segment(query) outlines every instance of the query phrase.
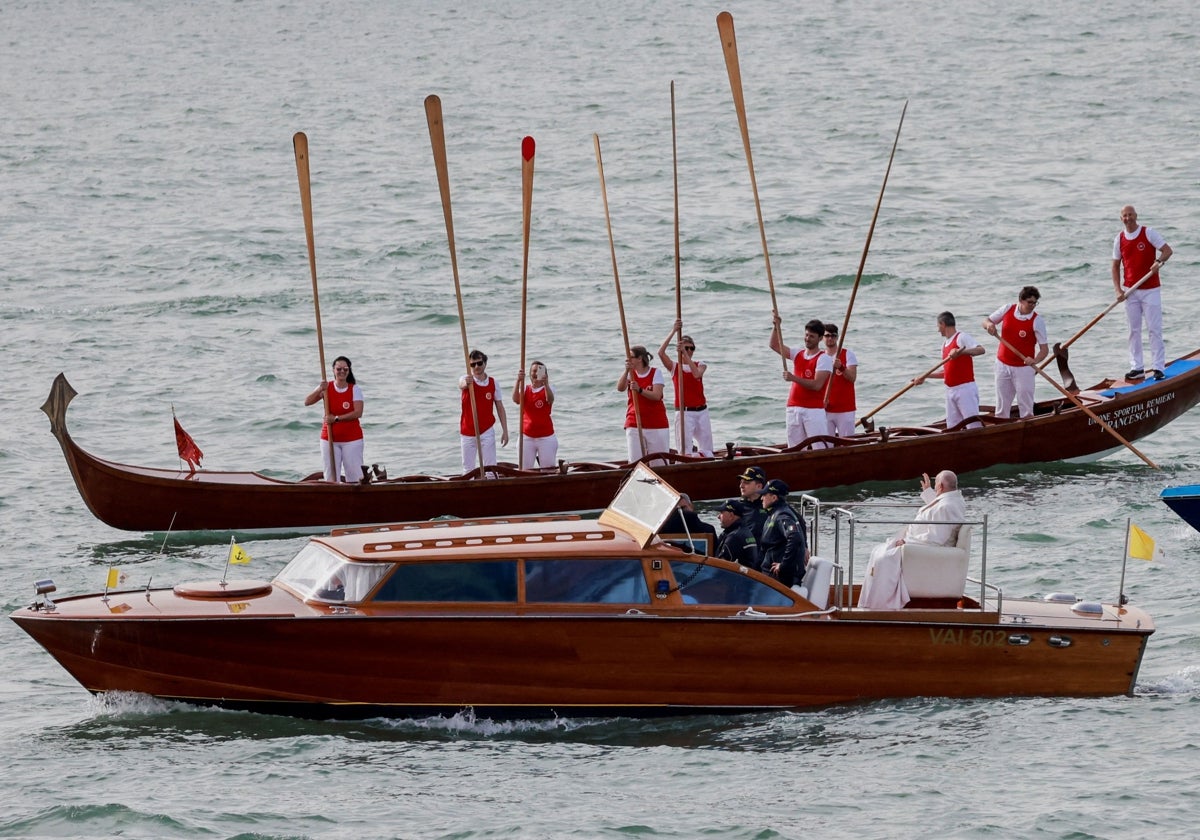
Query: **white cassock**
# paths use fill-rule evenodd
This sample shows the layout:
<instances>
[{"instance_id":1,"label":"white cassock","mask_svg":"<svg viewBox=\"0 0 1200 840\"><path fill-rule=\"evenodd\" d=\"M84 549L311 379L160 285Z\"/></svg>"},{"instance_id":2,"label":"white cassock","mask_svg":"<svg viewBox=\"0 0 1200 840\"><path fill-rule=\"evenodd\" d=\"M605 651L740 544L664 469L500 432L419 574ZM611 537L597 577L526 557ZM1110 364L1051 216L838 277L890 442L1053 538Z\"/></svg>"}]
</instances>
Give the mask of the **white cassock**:
<instances>
[{"instance_id":1,"label":"white cassock","mask_svg":"<svg viewBox=\"0 0 1200 840\"><path fill-rule=\"evenodd\" d=\"M922 499L925 503L908 526L895 538L873 549L860 594L858 607L874 609L901 609L909 602L909 594L904 584L901 567L901 547L896 541L902 537L905 542L941 546L948 546L955 543L960 525L966 518L965 502L960 491L956 490L936 495L932 487L922 491Z\"/></svg>"}]
</instances>

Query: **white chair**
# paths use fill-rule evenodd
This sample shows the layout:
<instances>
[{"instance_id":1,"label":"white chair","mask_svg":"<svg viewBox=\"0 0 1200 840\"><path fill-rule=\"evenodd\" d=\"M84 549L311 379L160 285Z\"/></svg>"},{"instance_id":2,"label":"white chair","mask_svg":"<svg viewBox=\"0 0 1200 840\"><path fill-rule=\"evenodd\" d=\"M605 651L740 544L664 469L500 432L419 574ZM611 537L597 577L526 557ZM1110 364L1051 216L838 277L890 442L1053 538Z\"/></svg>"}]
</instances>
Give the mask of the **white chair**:
<instances>
[{"instance_id":1,"label":"white chair","mask_svg":"<svg viewBox=\"0 0 1200 840\"><path fill-rule=\"evenodd\" d=\"M958 598L963 595L968 570L972 525L966 524L960 526L955 546L936 546L917 543L905 543L901 548L901 569L905 585L911 598Z\"/></svg>"},{"instance_id":2,"label":"white chair","mask_svg":"<svg viewBox=\"0 0 1200 840\"><path fill-rule=\"evenodd\" d=\"M828 605L833 566L830 560L814 556L809 559L804 576L800 584L791 586L793 590L811 602L819 609L825 609Z\"/></svg>"}]
</instances>

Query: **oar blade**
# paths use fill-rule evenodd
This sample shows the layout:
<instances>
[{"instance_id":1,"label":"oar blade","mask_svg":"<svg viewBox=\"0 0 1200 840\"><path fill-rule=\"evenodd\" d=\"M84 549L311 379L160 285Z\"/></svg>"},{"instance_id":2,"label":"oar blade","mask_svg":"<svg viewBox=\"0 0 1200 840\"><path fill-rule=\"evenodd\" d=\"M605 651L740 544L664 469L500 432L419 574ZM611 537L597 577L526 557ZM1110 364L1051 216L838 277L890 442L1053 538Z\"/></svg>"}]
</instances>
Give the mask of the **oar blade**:
<instances>
[{"instance_id":1,"label":"oar blade","mask_svg":"<svg viewBox=\"0 0 1200 840\"><path fill-rule=\"evenodd\" d=\"M1069 368L1069 351L1067 347L1059 343L1054 343L1053 348L1055 359L1065 390L1072 394L1078 394L1080 390L1073 374Z\"/></svg>"}]
</instances>

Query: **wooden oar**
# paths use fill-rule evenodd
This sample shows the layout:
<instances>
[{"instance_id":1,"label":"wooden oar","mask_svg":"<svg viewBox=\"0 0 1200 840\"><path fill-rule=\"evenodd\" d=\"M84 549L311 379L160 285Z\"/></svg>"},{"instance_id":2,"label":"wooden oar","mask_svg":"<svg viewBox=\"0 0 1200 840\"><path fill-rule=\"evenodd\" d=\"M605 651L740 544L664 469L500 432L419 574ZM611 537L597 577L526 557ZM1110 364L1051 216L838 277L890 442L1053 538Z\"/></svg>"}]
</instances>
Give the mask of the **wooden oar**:
<instances>
[{"instance_id":1,"label":"wooden oar","mask_svg":"<svg viewBox=\"0 0 1200 840\"><path fill-rule=\"evenodd\" d=\"M301 199L311 277L321 376L319 381L326 382L326 373L316 263L309 160L307 135L303 132L296 132L293 137L294 149ZM338 481L332 426L323 419L328 443L330 473L333 481ZM325 419L330 413L328 387L325 387L322 397L322 402Z\"/></svg>"},{"instance_id":2,"label":"wooden oar","mask_svg":"<svg viewBox=\"0 0 1200 840\"><path fill-rule=\"evenodd\" d=\"M614 280L623 340L627 363L632 357L622 296L606 188L599 136L594 132L594 146L610 248ZM642 455L646 456L646 443L641 418L639 400L633 393L632 388L636 378L632 371L627 371L626 381L630 399L634 408L635 419Z\"/></svg>"},{"instance_id":3,"label":"wooden oar","mask_svg":"<svg viewBox=\"0 0 1200 840\"><path fill-rule=\"evenodd\" d=\"M862 425L869 430L869 418L893 402L924 379L930 376L945 364L949 359L943 359L924 373L913 379L904 387L870 412L862 417L857 421L856 425Z\"/></svg>"},{"instance_id":4,"label":"wooden oar","mask_svg":"<svg viewBox=\"0 0 1200 840\"><path fill-rule=\"evenodd\" d=\"M684 392L684 380L682 360L682 341L683 331L681 287L681 259L679 197L676 131L675 87L672 79L670 86L673 166L674 231L675 301L676 317L679 327L676 336L676 365L674 386L679 407L677 412L678 438L678 450L680 454L686 454L685 444L686 430L686 404Z\"/></svg>"},{"instance_id":5,"label":"wooden oar","mask_svg":"<svg viewBox=\"0 0 1200 840\"><path fill-rule=\"evenodd\" d=\"M1160 469L1157 465L1135 447L1093 411L1089 408L1074 394L1070 392L1042 370L1036 367L1032 367L1036 372L1049 382L1059 391L1121 443L1148 465L1156 469ZM1020 358L1024 358L1023 353L1005 339L1002 334L996 334L997 340Z\"/></svg>"},{"instance_id":6,"label":"wooden oar","mask_svg":"<svg viewBox=\"0 0 1200 840\"><path fill-rule=\"evenodd\" d=\"M743 142L753 195L770 293L773 318L775 325L776 340L784 372L788 370L788 358L783 345L781 323L776 323L779 313L768 248L752 156L738 55L732 15L724 10L716 18L719 33L721 38L728 75Z\"/></svg>"},{"instance_id":7,"label":"wooden oar","mask_svg":"<svg viewBox=\"0 0 1200 840\"><path fill-rule=\"evenodd\" d=\"M474 387L475 378L470 362L470 355L456 254L451 205L447 158L440 98L436 95L430 95L425 100L427 120L441 197L448 240L460 327L461 341L476 443L476 452L480 478L486 476L480 432L479 414Z\"/></svg>"},{"instance_id":8,"label":"wooden oar","mask_svg":"<svg viewBox=\"0 0 1200 840\"><path fill-rule=\"evenodd\" d=\"M1064 343L1055 343L1051 357L1044 360L1038 369L1040 373L1054 358L1062 376L1064 386L1073 393L1077 393L1079 389L1068 366L1068 348L1078 339L1108 314L1119 304L1127 299L1128 294L1139 288L1159 271L1162 262L1156 261L1151 270L1131 286L1080 330Z\"/></svg>"},{"instance_id":9,"label":"wooden oar","mask_svg":"<svg viewBox=\"0 0 1200 840\"><path fill-rule=\"evenodd\" d=\"M535 145L534 137L527 136L523 138L521 149L522 158L523 214L523 248L520 349L520 370L524 375L526 366L526 338L528 266ZM518 467L524 470L523 453L524 398L525 389L521 387L518 402Z\"/></svg>"},{"instance_id":10,"label":"wooden oar","mask_svg":"<svg viewBox=\"0 0 1200 840\"><path fill-rule=\"evenodd\" d=\"M885 173L858 267L854 283L834 356L835 363L840 356L847 335L849 322L856 296L861 280L883 199L907 108L908 100L905 100ZM834 377L830 376L825 389L824 403L827 410Z\"/></svg>"}]
</instances>

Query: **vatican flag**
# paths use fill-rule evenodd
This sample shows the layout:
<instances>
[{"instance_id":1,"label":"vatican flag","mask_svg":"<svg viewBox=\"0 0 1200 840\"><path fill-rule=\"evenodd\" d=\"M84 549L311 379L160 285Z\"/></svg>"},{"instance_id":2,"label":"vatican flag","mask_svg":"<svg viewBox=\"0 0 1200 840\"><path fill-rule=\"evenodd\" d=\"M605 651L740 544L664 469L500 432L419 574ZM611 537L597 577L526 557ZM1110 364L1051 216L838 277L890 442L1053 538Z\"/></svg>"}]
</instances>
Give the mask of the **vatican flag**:
<instances>
[{"instance_id":1,"label":"vatican flag","mask_svg":"<svg viewBox=\"0 0 1200 840\"><path fill-rule=\"evenodd\" d=\"M1165 560L1165 553L1147 533L1130 522L1128 540L1128 551L1129 557L1148 561Z\"/></svg>"}]
</instances>

